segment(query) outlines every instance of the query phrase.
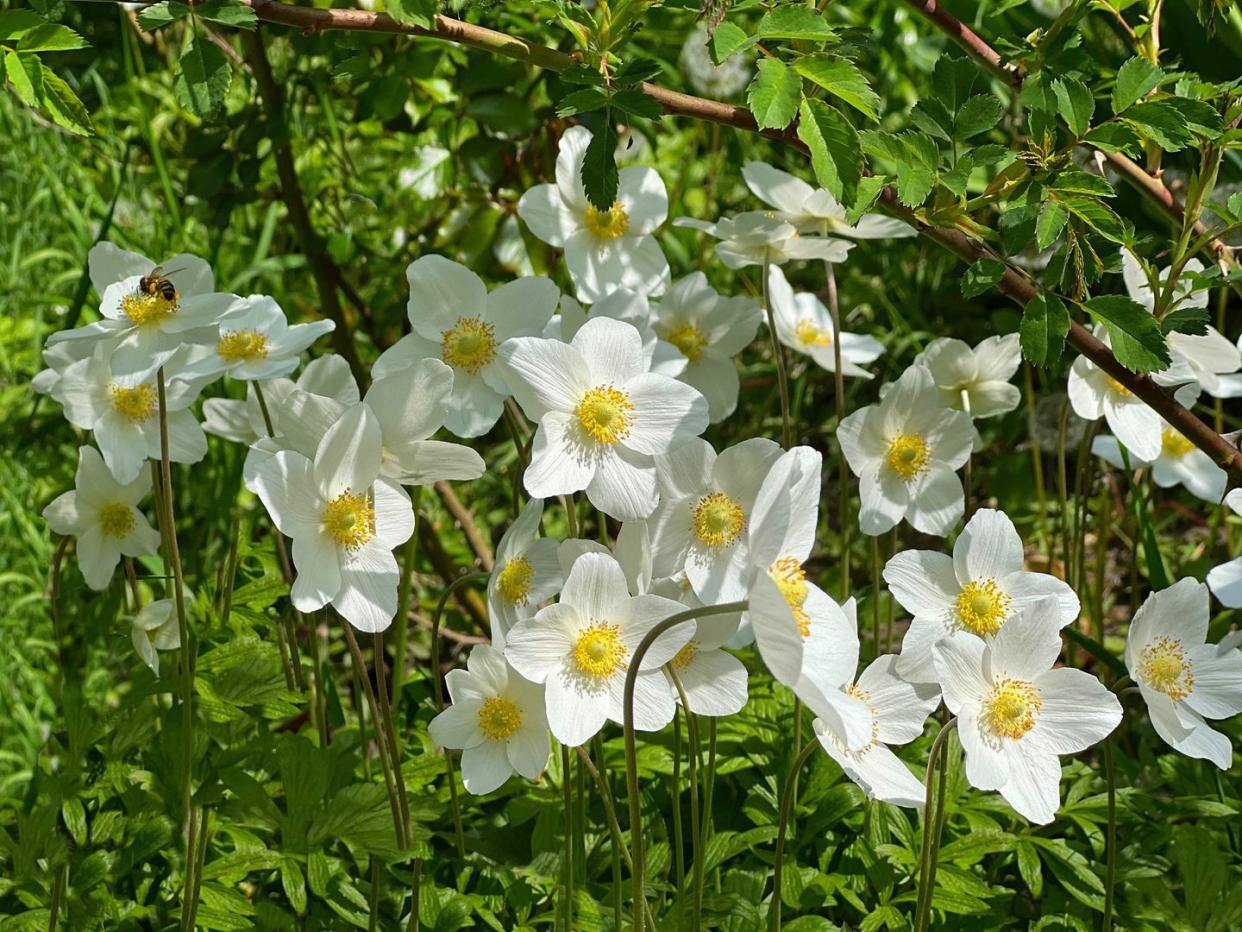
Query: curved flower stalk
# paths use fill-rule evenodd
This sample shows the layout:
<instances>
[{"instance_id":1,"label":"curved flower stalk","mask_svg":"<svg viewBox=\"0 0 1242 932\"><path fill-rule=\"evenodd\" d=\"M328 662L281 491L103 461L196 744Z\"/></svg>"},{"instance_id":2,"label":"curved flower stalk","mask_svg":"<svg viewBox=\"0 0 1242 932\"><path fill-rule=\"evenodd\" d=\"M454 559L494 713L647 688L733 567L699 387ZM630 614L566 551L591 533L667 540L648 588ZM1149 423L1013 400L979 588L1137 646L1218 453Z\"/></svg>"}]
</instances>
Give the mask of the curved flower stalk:
<instances>
[{"instance_id":1,"label":"curved flower stalk","mask_svg":"<svg viewBox=\"0 0 1242 932\"><path fill-rule=\"evenodd\" d=\"M467 668L451 670L445 679L452 704L437 715L428 725L430 737L442 747L462 750L461 773L466 790L478 796L499 789L514 772L532 781L542 774L549 756L548 729L544 711L544 688L519 675L506 661L501 649L481 644L473 649L467 659Z\"/></svg>"},{"instance_id":2,"label":"curved flower stalk","mask_svg":"<svg viewBox=\"0 0 1242 932\"><path fill-rule=\"evenodd\" d=\"M381 355L372 369L377 380L426 358L441 360L452 368L453 380L443 422L450 432L466 438L481 436L491 429L502 414L504 398L510 393L499 359L499 350L510 338L539 336L556 307L560 292L550 279L534 276L511 281L489 293L483 281L469 268L438 255L426 255L412 262L405 271L409 286L408 316L413 330Z\"/></svg>"},{"instance_id":3,"label":"curved flower stalk","mask_svg":"<svg viewBox=\"0 0 1242 932\"><path fill-rule=\"evenodd\" d=\"M976 419L993 417L1016 410L1021 400L1021 393L1017 386L1010 384L1021 362L1019 335L1015 333L986 338L973 348L964 341L951 338L935 338L915 359L913 364L926 366L940 392L942 406L965 411Z\"/></svg>"},{"instance_id":4,"label":"curved flower stalk","mask_svg":"<svg viewBox=\"0 0 1242 932\"><path fill-rule=\"evenodd\" d=\"M710 422L716 423L728 417L736 409L740 384L734 359L755 337L763 314L759 304L747 296L727 297L713 290L702 272L695 272L676 281L661 300L651 308L651 323L658 335L674 346L685 361L684 369L676 377L698 390L708 401Z\"/></svg>"},{"instance_id":5,"label":"curved flower stalk","mask_svg":"<svg viewBox=\"0 0 1242 932\"><path fill-rule=\"evenodd\" d=\"M1192 578L1183 578L1168 588L1149 595L1132 620L1126 643L1125 663L1146 704L1154 730L1170 746L1189 757L1209 760L1224 771L1231 767L1233 754L1230 737L1212 728L1205 720L1227 718L1242 712L1242 655L1234 641L1222 641L1220 645L1206 643L1209 620L1208 586Z\"/></svg>"},{"instance_id":6,"label":"curved flower stalk","mask_svg":"<svg viewBox=\"0 0 1242 932\"><path fill-rule=\"evenodd\" d=\"M134 617L131 626L131 640L136 651L145 664L158 677L160 667L159 652L179 649L181 645L179 622L176 612L174 599L161 599L149 603L142 607Z\"/></svg>"},{"instance_id":7,"label":"curved flower stalk","mask_svg":"<svg viewBox=\"0 0 1242 932\"><path fill-rule=\"evenodd\" d=\"M151 473L140 470L132 481L122 484L115 479L99 453L92 447L79 447L79 457L74 490L63 493L44 509L42 516L54 533L77 538L77 560L87 586L98 591L106 590L121 556L134 557L157 554L159 550L160 537L137 506L151 489Z\"/></svg>"},{"instance_id":8,"label":"curved flower stalk","mask_svg":"<svg viewBox=\"0 0 1242 932\"><path fill-rule=\"evenodd\" d=\"M531 499L503 535L496 550L494 567L488 582L487 597L493 647L503 650L509 630L519 621L535 614L541 604L560 590L563 579L556 540L538 536L544 504L542 499Z\"/></svg>"},{"instance_id":9,"label":"curved flower stalk","mask_svg":"<svg viewBox=\"0 0 1242 932\"><path fill-rule=\"evenodd\" d=\"M618 288L599 300L588 309L570 296L561 296L558 313L552 316L542 333L543 337L569 343L589 318L605 317L625 322L635 327L642 337L644 361L648 370L672 377L679 377L686 368L686 359L676 346L659 336L651 325L652 307L646 296L626 288Z\"/></svg>"},{"instance_id":10,"label":"curved flower stalk","mask_svg":"<svg viewBox=\"0 0 1242 932\"><path fill-rule=\"evenodd\" d=\"M913 616L896 668L901 675L917 682L935 681L937 673L933 660L933 646L944 638L958 632L986 639L994 637L1012 618L1046 600L1053 606L1058 629L1077 620L1081 603L1067 583L1048 574L1025 571L1022 540L1005 512L983 508L974 514L955 542L952 557L939 552L906 550L889 559L882 574L895 600Z\"/></svg>"},{"instance_id":11,"label":"curved flower stalk","mask_svg":"<svg viewBox=\"0 0 1242 932\"><path fill-rule=\"evenodd\" d=\"M768 291L778 338L783 345L809 358L826 371L836 372L836 353L833 346L838 339L829 311L815 295L810 293L795 293L780 268L774 265L769 270ZM839 340L842 375L870 379L874 375L862 367L878 358L885 350L879 341L870 336L841 332Z\"/></svg>"},{"instance_id":12,"label":"curved flower stalk","mask_svg":"<svg viewBox=\"0 0 1242 932\"><path fill-rule=\"evenodd\" d=\"M1052 667L1061 650L1059 611L1055 600L1049 598L1025 610L1004 625L993 639L986 641L963 631L955 633L935 644L934 662L946 705L958 720L958 731L965 756L965 773L970 784L980 790L996 790L1022 817L1042 825L1052 821L1059 806L1060 755L1077 753L1109 736L1122 719L1119 700L1095 678L1079 669Z\"/></svg>"},{"instance_id":13,"label":"curved flower stalk","mask_svg":"<svg viewBox=\"0 0 1242 932\"><path fill-rule=\"evenodd\" d=\"M666 221L669 198L663 181L653 168L633 165L619 170L616 200L606 212L589 203L581 180L583 162L593 134L583 126L573 126L562 135L556 166L556 183L538 185L523 194L517 205L518 214L536 237L549 245L564 249L565 262L581 302L594 304L616 288L626 288L647 296L661 295L670 282L669 265L653 233Z\"/></svg>"},{"instance_id":14,"label":"curved flower stalk","mask_svg":"<svg viewBox=\"0 0 1242 932\"><path fill-rule=\"evenodd\" d=\"M880 239L914 237L918 232L902 220L873 213L864 213L856 224L848 224L844 207L824 188L815 188L793 175L759 161L750 161L743 166L742 175L752 194L775 210L779 219L791 223L802 233L814 233L858 239Z\"/></svg>"},{"instance_id":15,"label":"curved flower stalk","mask_svg":"<svg viewBox=\"0 0 1242 932\"><path fill-rule=\"evenodd\" d=\"M944 537L964 513L964 492L956 471L968 460L974 435L969 414L944 408L929 371L921 366L910 366L879 402L846 416L836 433L852 472L859 478L861 504L858 522L864 534L874 536L887 532L904 518L918 531Z\"/></svg>"},{"instance_id":16,"label":"curved flower stalk","mask_svg":"<svg viewBox=\"0 0 1242 932\"><path fill-rule=\"evenodd\" d=\"M771 211L748 211L712 222L681 216L674 221L675 226L697 229L717 239L716 254L727 268L736 269L752 266L779 265L791 260L820 260L833 263L844 261L854 243L830 237L801 235L795 225L782 219Z\"/></svg>"},{"instance_id":17,"label":"curved flower stalk","mask_svg":"<svg viewBox=\"0 0 1242 932\"><path fill-rule=\"evenodd\" d=\"M591 504L620 521L648 517L658 504L654 457L701 433L708 424L707 404L703 396L689 386L645 369L641 337L632 325L606 318L588 320L568 344L537 338L514 338L500 352L510 374L510 385L526 416L539 424L533 443L532 460L523 477L525 490L534 497L545 498L585 490Z\"/></svg>"},{"instance_id":18,"label":"curved flower stalk","mask_svg":"<svg viewBox=\"0 0 1242 932\"><path fill-rule=\"evenodd\" d=\"M234 302L217 324L218 338L208 344L205 352L186 364L180 373L185 377L214 379L222 375L245 381L261 381L286 376L297 368L300 355L319 337L336 329L333 321L325 320L289 326L283 311L274 299L265 295L251 295Z\"/></svg>"}]
</instances>

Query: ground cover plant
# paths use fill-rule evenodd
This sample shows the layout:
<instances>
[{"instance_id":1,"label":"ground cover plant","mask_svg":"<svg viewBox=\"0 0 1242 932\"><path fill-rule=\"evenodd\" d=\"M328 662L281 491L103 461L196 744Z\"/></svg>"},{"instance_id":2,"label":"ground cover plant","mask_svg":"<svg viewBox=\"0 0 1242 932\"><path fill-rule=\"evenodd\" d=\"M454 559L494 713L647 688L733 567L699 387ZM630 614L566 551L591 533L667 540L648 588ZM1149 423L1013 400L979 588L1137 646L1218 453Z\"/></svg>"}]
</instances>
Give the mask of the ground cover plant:
<instances>
[{"instance_id":1,"label":"ground cover plant","mask_svg":"<svg viewBox=\"0 0 1242 932\"><path fill-rule=\"evenodd\" d=\"M315 5L252 0L118 4L41 1L1 9L2 125L0 568L0 929L787 930L791 929L1231 929L1242 925L1239 785L1232 763L1242 703L1242 608L1239 271L1233 248L1242 233L1242 14L1221 0L804 3L713 0Z\"/></svg>"}]
</instances>

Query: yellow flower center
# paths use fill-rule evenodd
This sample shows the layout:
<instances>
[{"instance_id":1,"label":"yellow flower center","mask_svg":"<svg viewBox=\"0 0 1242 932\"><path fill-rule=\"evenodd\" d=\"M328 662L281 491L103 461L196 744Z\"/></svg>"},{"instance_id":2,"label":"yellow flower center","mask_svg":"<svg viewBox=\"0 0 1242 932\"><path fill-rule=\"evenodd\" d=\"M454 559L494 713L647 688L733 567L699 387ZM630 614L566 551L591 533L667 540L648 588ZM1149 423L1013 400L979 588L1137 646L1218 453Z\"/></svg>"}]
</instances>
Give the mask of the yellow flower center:
<instances>
[{"instance_id":1,"label":"yellow flower center","mask_svg":"<svg viewBox=\"0 0 1242 932\"><path fill-rule=\"evenodd\" d=\"M117 539L125 537L134 527L135 521L132 508L124 503L112 502L102 506L99 513L99 523L105 534Z\"/></svg>"},{"instance_id":2,"label":"yellow flower center","mask_svg":"<svg viewBox=\"0 0 1242 932\"><path fill-rule=\"evenodd\" d=\"M916 477L925 470L930 459L930 450L921 436L914 434L900 434L891 442L887 456L887 463L902 479L908 481Z\"/></svg>"},{"instance_id":3,"label":"yellow flower center","mask_svg":"<svg viewBox=\"0 0 1242 932\"><path fill-rule=\"evenodd\" d=\"M746 521L744 511L738 502L722 492L710 492L699 499L692 512L692 524L694 532L700 542L712 549L722 549L732 545L738 538L745 527Z\"/></svg>"},{"instance_id":4,"label":"yellow flower center","mask_svg":"<svg viewBox=\"0 0 1242 932\"><path fill-rule=\"evenodd\" d=\"M132 387L114 385L110 388L114 410L120 415L134 422L146 420L156 412L158 405L158 394L156 388L148 383Z\"/></svg>"},{"instance_id":5,"label":"yellow flower center","mask_svg":"<svg viewBox=\"0 0 1242 932\"><path fill-rule=\"evenodd\" d=\"M768 574L776 584L782 595L792 611L801 635L804 639L810 636L811 619L804 607L808 594L808 586L805 580L805 572L797 559L790 556L780 558L768 567Z\"/></svg>"},{"instance_id":6,"label":"yellow flower center","mask_svg":"<svg viewBox=\"0 0 1242 932\"><path fill-rule=\"evenodd\" d=\"M1195 446L1180 433L1167 427L1162 430L1162 454L1167 457L1180 459L1194 450Z\"/></svg>"},{"instance_id":7,"label":"yellow flower center","mask_svg":"<svg viewBox=\"0 0 1242 932\"><path fill-rule=\"evenodd\" d=\"M1128 388L1110 376L1106 376L1106 383L1112 392L1121 397L1128 397L1133 394Z\"/></svg>"},{"instance_id":8,"label":"yellow flower center","mask_svg":"<svg viewBox=\"0 0 1242 932\"><path fill-rule=\"evenodd\" d=\"M518 556L506 562L497 578L497 588L511 604L519 606L526 606L535 570L525 556Z\"/></svg>"},{"instance_id":9,"label":"yellow flower center","mask_svg":"<svg viewBox=\"0 0 1242 932\"><path fill-rule=\"evenodd\" d=\"M1029 682L1005 679L995 684L991 692L983 701L982 722L995 736L1014 739L1020 738L1027 734L1034 725L1042 707L1042 698L1038 690Z\"/></svg>"},{"instance_id":10,"label":"yellow flower center","mask_svg":"<svg viewBox=\"0 0 1242 932\"><path fill-rule=\"evenodd\" d=\"M518 729L522 722L520 709L514 701L499 696L492 696L485 699L478 712L478 726L481 733L488 739L498 741L508 740Z\"/></svg>"},{"instance_id":11,"label":"yellow flower center","mask_svg":"<svg viewBox=\"0 0 1242 932\"><path fill-rule=\"evenodd\" d=\"M588 627L581 630L573 650L573 656L579 672L583 675L595 679L606 679L618 671L626 669L626 660L628 649L621 639L619 626L605 623L593 623Z\"/></svg>"},{"instance_id":12,"label":"yellow flower center","mask_svg":"<svg viewBox=\"0 0 1242 932\"><path fill-rule=\"evenodd\" d=\"M969 582L961 590L957 598L956 606L958 617L963 627L978 635L995 635L1006 621L1012 600L1010 596L999 588L995 580L991 578Z\"/></svg>"},{"instance_id":13,"label":"yellow flower center","mask_svg":"<svg viewBox=\"0 0 1242 932\"><path fill-rule=\"evenodd\" d=\"M667 340L675 346L687 359L691 363L696 363L709 343L706 336L693 322L687 322L668 333Z\"/></svg>"},{"instance_id":14,"label":"yellow flower center","mask_svg":"<svg viewBox=\"0 0 1242 932\"><path fill-rule=\"evenodd\" d=\"M1194 681L1193 666L1186 656L1180 640L1161 637L1143 648L1139 664L1139 676L1142 682L1154 689L1164 693L1174 700L1183 700L1192 692Z\"/></svg>"},{"instance_id":15,"label":"yellow flower center","mask_svg":"<svg viewBox=\"0 0 1242 932\"><path fill-rule=\"evenodd\" d=\"M175 299L170 301L158 293L136 293L124 295L121 299L122 310L136 326L144 326L150 324L156 324L177 310L178 304Z\"/></svg>"},{"instance_id":16,"label":"yellow flower center","mask_svg":"<svg viewBox=\"0 0 1242 932\"><path fill-rule=\"evenodd\" d=\"M374 537L376 529L376 523L373 500L369 492L355 493L347 489L327 504L322 514L322 520L324 528L332 539L339 545L354 550L364 545Z\"/></svg>"},{"instance_id":17,"label":"yellow flower center","mask_svg":"<svg viewBox=\"0 0 1242 932\"><path fill-rule=\"evenodd\" d=\"M218 342L217 353L224 360L230 362L252 361L267 358L269 351L269 337L254 330L238 330L224 333Z\"/></svg>"},{"instance_id":18,"label":"yellow flower center","mask_svg":"<svg viewBox=\"0 0 1242 932\"><path fill-rule=\"evenodd\" d=\"M476 317L470 318L461 317L453 327L442 332L442 358L447 364L475 375L494 360L498 345L493 325Z\"/></svg>"},{"instance_id":19,"label":"yellow flower center","mask_svg":"<svg viewBox=\"0 0 1242 932\"><path fill-rule=\"evenodd\" d=\"M831 346L832 336L830 332L818 326L809 320L802 320L797 323L795 330L796 337L803 346Z\"/></svg>"},{"instance_id":20,"label":"yellow flower center","mask_svg":"<svg viewBox=\"0 0 1242 932\"><path fill-rule=\"evenodd\" d=\"M597 442L612 445L629 436L634 406L626 393L610 385L605 385L590 389L582 397L575 410L580 426L585 433Z\"/></svg>"},{"instance_id":21,"label":"yellow flower center","mask_svg":"<svg viewBox=\"0 0 1242 932\"><path fill-rule=\"evenodd\" d=\"M607 211L601 211L593 205L588 203L585 222L587 229L595 235L603 239L614 239L627 234L629 220L628 215L620 202L614 202Z\"/></svg>"},{"instance_id":22,"label":"yellow flower center","mask_svg":"<svg viewBox=\"0 0 1242 932\"><path fill-rule=\"evenodd\" d=\"M683 670L691 664L697 654L699 649L696 641L692 640L684 645L672 659L670 662L673 668L678 671Z\"/></svg>"}]
</instances>

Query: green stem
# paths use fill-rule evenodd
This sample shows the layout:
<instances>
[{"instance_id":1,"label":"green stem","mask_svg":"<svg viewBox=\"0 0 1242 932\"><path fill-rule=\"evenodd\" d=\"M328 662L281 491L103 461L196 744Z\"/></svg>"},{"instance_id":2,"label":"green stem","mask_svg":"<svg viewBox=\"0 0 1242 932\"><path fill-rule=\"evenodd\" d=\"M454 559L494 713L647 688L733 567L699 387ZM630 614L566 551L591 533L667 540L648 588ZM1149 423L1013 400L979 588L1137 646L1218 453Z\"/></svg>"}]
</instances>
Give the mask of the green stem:
<instances>
[{"instance_id":1,"label":"green stem","mask_svg":"<svg viewBox=\"0 0 1242 932\"><path fill-rule=\"evenodd\" d=\"M412 844L412 829L407 792L401 762L402 756L401 747L394 721L392 706L389 700L389 692L387 684L385 656L382 633L377 632L373 634L373 662L375 667L377 680L377 690L382 721L376 725L383 728L391 760L391 765L394 773L401 813L404 838L403 849L408 849Z\"/></svg>"},{"instance_id":2,"label":"green stem","mask_svg":"<svg viewBox=\"0 0 1242 932\"><path fill-rule=\"evenodd\" d=\"M701 927L701 919L703 888L703 873L702 850L700 846L701 830L701 816L699 804L699 783L698 778L699 746L697 722L689 707L685 690L673 666L669 664L665 668L673 682L680 701L680 708L685 712L688 740L689 781L691 828L692 880L693 885L692 900L692 923L690 929L698 931ZM685 887L679 883L679 888Z\"/></svg>"},{"instance_id":3,"label":"green stem","mask_svg":"<svg viewBox=\"0 0 1242 932\"><path fill-rule=\"evenodd\" d=\"M781 911L782 907L781 890L785 842L789 825L792 818L793 804L796 793L798 775L816 746L817 741L809 741L794 760L786 779L779 812L778 825L778 832L774 854L773 877L773 895L769 912L771 932L779 932L781 923Z\"/></svg>"},{"instance_id":4,"label":"green stem","mask_svg":"<svg viewBox=\"0 0 1242 932\"><path fill-rule=\"evenodd\" d=\"M671 780L672 823L673 837L674 871L677 888L680 892L685 889L684 842L682 826L680 797L681 787L681 762L682 750L681 731L682 705L674 708L673 729L673 756Z\"/></svg>"},{"instance_id":5,"label":"green stem","mask_svg":"<svg viewBox=\"0 0 1242 932\"><path fill-rule=\"evenodd\" d=\"M841 602L849 598L851 587L851 539L853 526L849 508L850 471L843 447L838 443L838 520L842 536L841 553L842 580ZM834 396L837 427L845 419L845 386L841 352L841 326L838 290L833 263L824 262L829 314L833 328ZM829 225L826 220L823 225L823 234L828 235Z\"/></svg>"},{"instance_id":6,"label":"green stem","mask_svg":"<svg viewBox=\"0 0 1242 932\"><path fill-rule=\"evenodd\" d=\"M407 654L407 637L409 617L409 610L413 592L412 581L417 553L417 545L418 535L412 533L402 552L400 563L400 576L401 584L398 594L398 606L394 629L393 681L391 695L391 705L394 710L399 709L406 676ZM422 486L416 486L411 489L411 505L417 520L417 512L422 492Z\"/></svg>"},{"instance_id":7,"label":"green stem","mask_svg":"<svg viewBox=\"0 0 1242 932\"><path fill-rule=\"evenodd\" d=\"M1106 842L1107 847L1105 889L1103 912L1101 927L1102 932L1111 932L1114 901L1116 873L1116 809L1115 776L1111 736L1105 738L1102 744L1102 753L1107 789L1107 810L1108 816Z\"/></svg>"},{"instance_id":8,"label":"green stem","mask_svg":"<svg viewBox=\"0 0 1242 932\"><path fill-rule=\"evenodd\" d=\"M766 314L776 368L782 420L782 447L787 450L792 446L792 438L789 392L785 360L782 346L778 338L773 311L770 304L768 279L770 268L770 259L766 251L762 267L761 295L763 308Z\"/></svg>"},{"instance_id":9,"label":"green stem","mask_svg":"<svg viewBox=\"0 0 1242 932\"><path fill-rule=\"evenodd\" d=\"M567 745L561 744L561 768L562 800L565 814L564 857L564 907L565 929L572 932L573 924L574 872L572 817L571 768L570 749Z\"/></svg>"},{"instance_id":10,"label":"green stem","mask_svg":"<svg viewBox=\"0 0 1242 932\"><path fill-rule=\"evenodd\" d=\"M956 727L958 721L954 717L942 726L931 747L925 781L925 805L923 823L924 827L920 860L920 881L914 926L915 932L926 932L930 921L936 868L940 842L941 815L933 803L933 782L938 764L942 770L947 764L947 738ZM944 802L945 784L942 778L939 792L940 810Z\"/></svg>"}]
</instances>

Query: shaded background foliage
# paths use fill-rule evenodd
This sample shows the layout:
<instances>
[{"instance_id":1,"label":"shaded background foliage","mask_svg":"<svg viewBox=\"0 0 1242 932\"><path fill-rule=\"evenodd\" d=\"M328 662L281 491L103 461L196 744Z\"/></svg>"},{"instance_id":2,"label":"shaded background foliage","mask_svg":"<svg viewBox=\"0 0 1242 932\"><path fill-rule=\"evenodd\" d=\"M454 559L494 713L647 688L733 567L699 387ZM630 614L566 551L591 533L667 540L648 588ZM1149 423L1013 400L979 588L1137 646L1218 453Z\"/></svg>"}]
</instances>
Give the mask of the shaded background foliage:
<instances>
[{"instance_id":1,"label":"shaded background foliage","mask_svg":"<svg viewBox=\"0 0 1242 932\"><path fill-rule=\"evenodd\" d=\"M223 290L272 293L293 318L316 318L324 305L283 196L273 150L289 143L314 230L356 297L342 297L357 355L367 364L406 328L404 266L431 251L462 261L493 283L533 270L572 290L554 252L528 235L513 213L518 195L552 175L566 86L556 75L470 49L424 39L260 27L287 108L279 119L259 101L250 67L237 63L219 116L204 120L182 107L175 83L185 24L146 34L132 12L107 3L40 5L88 39L91 47L43 56L85 103L96 134L73 137L8 94L0 96L0 422L0 633L0 929L46 928L53 887L64 882L63 915L71 928L166 928L176 921L181 864L176 784L178 720L169 710L170 681L155 679L131 653L119 585L96 597L67 564L58 598L48 598L53 545L37 513L71 483L80 436L28 388L46 334L95 316L83 275L86 250L101 237L155 257L190 250L208 259ZM306 726L306 693L285 683L271 630L287 607L264 515L239 485L243 451L213 438L208 459L177 471L177 506L199 641L196 801L212 810L199 924L210 929L366 927L373 896L388 928L408 912L409 857L395 852L385 795L363 750L370 725L340 631L323 629L332 743L318 749ZM1150 583L1204 572L1234 552L1234 523L1177 492L1151 491L1086 460L1082 422L1063 418L1066 358L1052 371L1028 370L1028 405L983 427L985 450L974 462L975 494L1009 511L1030 545L1030 565L1064 574L1067 554L1082 558L1090 626L1119 657L1122 627ZM566 820L558 762L535 787L514 780L485 800L462 799L469 858L457 859L444 764L424 734L431 707L428 631L415 623L400 715L423 874L419 916L427 929L528 928L551 924ZM1096 928L1102 903L1105 803L1095 755L1067 763L1062 814L1053 827L1029 827L995 796L968 791L954 752L937 907L946 928ZM1122 847L1118 923L1133 928L1230 929L1242 924L1237 777L1167 752L1134 710L1117 736ZM818 754L804 777L783 890L787 930L903 928L911 910L919 831L910 814L865 801L831 761ZM707 913L713 926L738 932L762 927L780 785L791 754L791 698L757 675L747 709L719 725ZM887 346L876 376L893 378L930 338L1014 332L1020 311L994 292L963 298L959 261L923 240L859 245L838 272L846 329L874 333ZM665 118L628 127L634 157L658 167L670 190L670 214L708 218L757 206L740 181L741 164L759 157L811 178L805 159L785 146L709 124ZM904 129L911 106L933 93L931 75L948 42L901 3L829 5L826 15L883 102L879 127ZM656 840L647 866L671 929L681 920L670 838L672 738L669 731L643 740L644 806ZM1226 11L1209 40L1188 2L1164 8L1165 63L1185 62L1209 80L1235 80L1242 39L1237 10ZM448 580L477 562L440 497L421 497L414 612L425 622ZM780 428L770 356L759 341L745 353L739 413L708 433L717 447ZM659 83L693 91L679 62L698 4L672 1L650 12L625 53L660 63ZM493 543L511 517L513 447L499 432L478 442L490 472L456 492ZM594 798L587 802L577 928L612 927L608 834ZM800 364L792 372L796 439L834 453L831 377ZM477 3L447 12L546 44L572 47L547 3ZM1081 17L1061 67L1110 71L1133 53L1108 14ZM677 275L702 267L722 293L756 293L755 275L724 270L696 232L665 227L658 236ZM991 35L1020 37L1048 27L1061 8L1028 2L957 3L952 11ZM854 533L850 590L860 597L863 625L888 630L894 606L873 591L868 546ZM815 565L828 591L839 594L842 538L834 508L825 507ZM477 601L449 602L446 664L484 632ZM1113 207L1155 242L1168 239L1168 221L1121 184ZM239 570L227 619L221 574L236 536ZM1165 155L1166 181L1178 191L1193 163L1186 153ZM1237 190L1242 168L1232 154L1222 168L1221 191ZM1063 469L1067 489L1086 488L1080 516L1057 493ZM1022 123L1005 118L987 141L1012 144ZM852 383L846 410L874 399L875 385ZM740 1L728 20L752 26L762 9ZM803 290L823 286L816 267L793 274ZM621 742L609 738L604 757L616 775ZM902 755L922 766L930 734ZM1159 548L1144 552L1138 540L1149 521ZM236 57L241 46L228 28L212 27ZM1092 517L1107 506L1113 523L1100 535ZM56 642L49 611L59 611L67 636ZM1226 335L1237 337L1222 304L1213 309ZM1237 428L1235 413L1219 409L1219 425ZM1227 613L1214 619L1214 637L1233 623ZM907 533L903 546L941 546ZM823 501L837 501L831 474Z\"/></svg>"}]
</instances>

